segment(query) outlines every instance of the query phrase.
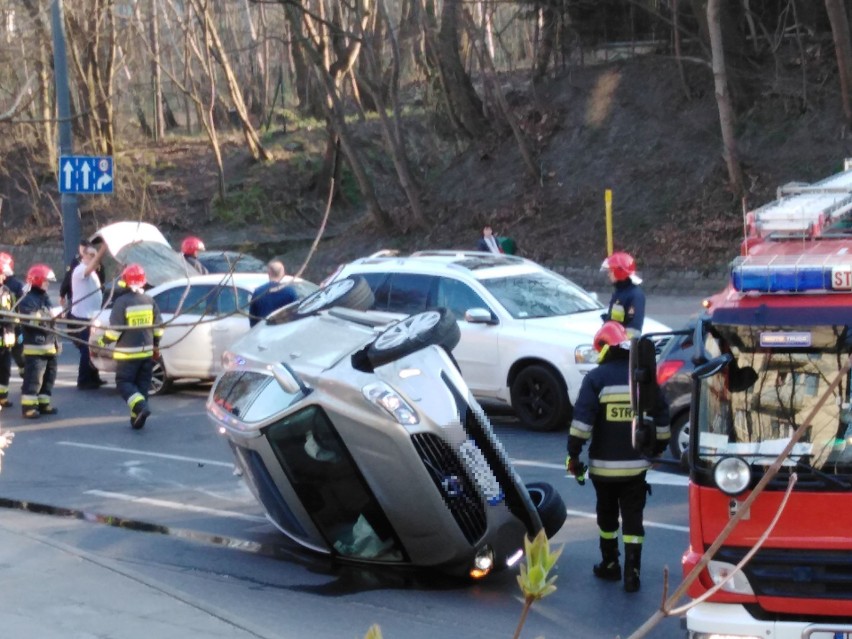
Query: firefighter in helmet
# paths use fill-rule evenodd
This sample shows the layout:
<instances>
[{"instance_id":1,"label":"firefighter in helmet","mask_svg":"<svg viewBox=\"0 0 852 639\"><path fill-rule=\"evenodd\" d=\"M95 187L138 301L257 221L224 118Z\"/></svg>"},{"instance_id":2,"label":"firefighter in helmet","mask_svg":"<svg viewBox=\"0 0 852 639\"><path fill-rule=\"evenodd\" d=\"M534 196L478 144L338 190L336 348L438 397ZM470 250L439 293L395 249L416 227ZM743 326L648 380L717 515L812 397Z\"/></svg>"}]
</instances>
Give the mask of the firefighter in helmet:
<instances>
[{"instance_id":1,"label":"firefighter in helmet","mask_svg":"<svg viewBox=\"0 0 852 639\"><path fill-rule=\"evenodd\" d=\"M645 295L640 285L642 280L636 274L635 259L626 252L615 252L604 260L600 270L607 272L610 280L614 287L607 312L602 315L604 321L615 321L621 323L628 331L631 336L641 334L645 311Z\"/></svg>"},{"instance_id":2,"label":"firefighter in helmet","mask_svg":"<svg viewBox=\"0 0 852 639\"><path fill-rule=\"evenodd\" d=\"M193 236L188 236L181 242L181 252L184 258L191 267L200 274L208 274L207 268L202 264L198 258L198 252L206 250L205 246L200 238Z\"/></svg>"},{"instance_id":3,"label":"firefighter in helmet","mask_svg":"<svg viewBox=\"0 0 852 639\"><path fill-rule=\"evenodd\" d=\"M148 395L152 380L154 358L158 358L158 345L163 332L161 315L155 301L144 292L146 277L144 270L140 264L130 264L123 271L118 282L119 292L114 302L110 316L109 327L98 341L98 345L103 347L112 342L117 343L112 355L116 362L116 387L130 409L130 424L133 429L141 429L150 415Z\"/></svg>"},{"instance_id":4,"label":"firefighter in helmet","mask_svg":"<svg viewBox=\"0 0 852 639\"><path fill-rule=\"evenodd\" d=\"M586 470L596 491L596 511L602 560L592 568L594 575L603 580L618 581L622 578L618 538L620 516L623 527L622 534L625 558L623 581L625 592L636 592L640 586L641 551L644 538L643 511L650 488L646 481L646 473L651 463L633 448L632 437L633 413L630 402L629 379L629 337L624 327L619 322L607 321L594 336L594 347L599 353L599 365L583 378L569 431L567 469L581 484L585 483ZM657 455L664 450L670 437L668 407L659 393L658 403L650 414L654 419ZM589 441L588 466L579 460L585 443Z\"/></svg>"},{"instance_id":5,"label":"firefighter in helmet","mask_svg":"<svg viewBox=\"0 0 852 639\"><path fill-rule=\"evenodd\" d=\"M53 322L52 305L47 292L48 282L55 282L56 278L52 269L46 264L34 264L27 272L26 283L30 286L18 305L18 312L29 317L22 320L24 372L22 391L22 414L24 418L35 419L43 415L52 415L59 411L50 403L57 372L57 356L59 349L57 336L50 326Z\"/></svg>"},{"instance_id":6,"label":"firefighter in helmet","mask_svg":"<svg viewBox=\"0 0 852 639\"><path fill-rule=\"evenodd\" d=\"M10 316L0 317L0 407L7 407L12 406L9 396L9 386L11 374L12 350L16 342L15 323ZM0 312L11 313L15 306L16 296L5 284L6 278L13 275L13 259L8 253L0 252Z\"/></svg>"}]
</instances>

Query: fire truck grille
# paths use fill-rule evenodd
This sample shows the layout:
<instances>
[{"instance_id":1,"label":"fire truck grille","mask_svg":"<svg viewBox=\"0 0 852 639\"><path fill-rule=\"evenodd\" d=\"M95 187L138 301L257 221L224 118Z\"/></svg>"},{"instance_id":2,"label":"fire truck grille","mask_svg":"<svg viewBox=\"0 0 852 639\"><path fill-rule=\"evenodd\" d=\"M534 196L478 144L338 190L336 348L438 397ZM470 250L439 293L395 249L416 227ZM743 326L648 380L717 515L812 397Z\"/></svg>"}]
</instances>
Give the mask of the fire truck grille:
<instances>
[{"instance_id":1,"label":"fire truck grille","mask_svg":"<svg viewBox=\"0 0 852 639\"><path fill-rule=\"evenodd\" d=\"M744 571L757 596L786 597L806 597L814 599L827 599L852 601L852 555L847 551L822 551L798 549L794 550L764 549L758 551L748 564L744 567ZM714 559L734 564L738 563L746 553L748 549L732 548L724 548L719 551Z\"/></svg>"},{"instance_id":2,"label":"fire truck grille","mask_svg":"<svg viewBox=\"0 0 852 639\"><path fill-rule=\"evenodd\" d=\"M447 442L430 432L412 435L413 444L445 502L468 542L473 544L484 535L486 528L486 516L483 501L470 478L462 462Z\"/></svg>"}]
</instances>

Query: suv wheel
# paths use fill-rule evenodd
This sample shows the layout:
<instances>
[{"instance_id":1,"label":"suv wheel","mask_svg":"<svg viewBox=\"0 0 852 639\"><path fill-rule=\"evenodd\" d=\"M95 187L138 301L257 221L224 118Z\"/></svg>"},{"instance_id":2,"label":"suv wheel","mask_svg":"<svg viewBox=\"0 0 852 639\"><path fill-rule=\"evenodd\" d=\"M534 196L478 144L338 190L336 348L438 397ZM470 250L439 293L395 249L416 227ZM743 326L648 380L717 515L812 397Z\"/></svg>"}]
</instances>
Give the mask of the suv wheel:
<instances>
[{"instance_id":1,"label":"suv wheel","mask_svg":"<svg viewBox=\"0 0 852 639\"><path fill-rule=\"evenodd\" d=\"M521 422L531 429L539 431L551 431L567 427L572 417L573 411L564 384L555 371L545 365L529 365L519 372L511 386L511 404Z\"/></svg>"},{"instance_id":2,"label":"suv wheel","mask_svg":"<svg viewBox=\"0 0 852 639\"><path fill-rule=\"evenodd\" d=\"M680 462L682 468L688 468L688 459L687 452L689 444L690 431L689 410L675 418L671 424L671 437L669 443L669 450L673 457Z\"/></svg>"},{"instance_id":3,"label":"suv wheel","mask_svg":"<svg viewBox=\"0 0 852 639\"><path fill-rule=\"evenodd\" d=\"M172 380L168 377L165 366L161 357L153 360L152 378L149 392L149 396L160 395L170 392L172 388Z\"/></svg>"},{"instance_id":4,"label":"suv wheel","mask_svg":"<svg viewBox=\"0 0 852 639\"><path fill-rule=\"evenodd\" d=\"M567 518L567 511L565 503L560 494L551 484L542 482L534 482L526 485L527 490L540 518L544 530L548 538L553 537L561 528Z\"/></svg>"},{"instance_id":5,"label":"suv wheel","mask_svg":"<svg viewBox=\"0 0 852 639\"><path fill-rule=\"evenodd\" d=\"M453 313L444 307L413 315L394 324L377 336L367 349L367 358L374 368L397 360L432 344L443 346L448 352L459 342L460 331Z\"/></svg>"},{"instance_id":6,"label":"suv wheel","mask_svg":"<svg viewBox=\"0 0 852 639\"><path fill-rule=\"evenodd\" d=\"M294 314L296 318L305 317L335 306L340 306L363 311L369 309L374 303L374 297L372 291L364 278L357 276L353 276L336 281L306 297L295 309Z\"/></svg>"}]
</instances>

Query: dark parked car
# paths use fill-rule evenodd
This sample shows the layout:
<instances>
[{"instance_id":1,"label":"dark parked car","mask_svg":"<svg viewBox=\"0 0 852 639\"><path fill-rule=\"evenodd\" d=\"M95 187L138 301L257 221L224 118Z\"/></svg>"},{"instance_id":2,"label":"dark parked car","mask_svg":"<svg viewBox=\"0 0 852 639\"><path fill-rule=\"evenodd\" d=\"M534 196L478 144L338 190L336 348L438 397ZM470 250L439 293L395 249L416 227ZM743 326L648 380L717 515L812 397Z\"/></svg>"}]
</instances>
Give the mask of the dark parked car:
<instances>
[{"instance_id":1,"label":"dark parked car","mask_svg":"<svg viewBox=\"0 0 852 639\"><path fill-rule=\"evenodd\" d=\"M669 404L671 420L671 438L669 446L671 454L675 459L679 459L684 467L688 464L686 454L690 433L690 411L692 384L691 375L695 366L693 361L694 351L693 335L697 320L691 320L688 324L673 335L659 354L657 366L657 381Z\"/></svg>"},{"instance_id":2,"label":"dark parked car","mask_svg":"<svg viewBox=\"0 0 852 639\"><path fill-rule=\"evenodd\" d=\"M232 251L204 251L198 254L198 258L210 273L227 273L231 272L244 273L266 273L266 263L250 254Z\"/></svg>"}]
</instances>

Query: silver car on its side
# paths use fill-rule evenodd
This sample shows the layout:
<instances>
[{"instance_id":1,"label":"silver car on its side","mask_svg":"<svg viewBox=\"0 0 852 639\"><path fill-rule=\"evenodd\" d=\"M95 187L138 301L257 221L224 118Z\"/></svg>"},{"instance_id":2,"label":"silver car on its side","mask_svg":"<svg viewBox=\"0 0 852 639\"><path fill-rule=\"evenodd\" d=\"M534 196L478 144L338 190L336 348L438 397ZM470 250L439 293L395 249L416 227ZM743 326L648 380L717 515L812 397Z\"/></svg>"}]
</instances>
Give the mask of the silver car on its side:
<instances>
[{"instance_id":1,"label":"silver car on its side","mask_svg":"<svg viewBox=\"0 0 852 639\"><path fill-rule=\"evenodd\" d=\"M523 484L458 370L451 353L460 336L454 315L446 309L429 310L403 319L385 313L358 310L372 306L372 293L363 278L344 278L283 309L235 343L224 356L225 371L216 381L207 401L208 414L229 443L245 480L275 526L304 547L348 561L434 568L448 574L474 578L515 565L522 556L524 535L534 536L542 529L552 537L567 518L560 494L548 483Z\"/></svg>"}]
</instances>

